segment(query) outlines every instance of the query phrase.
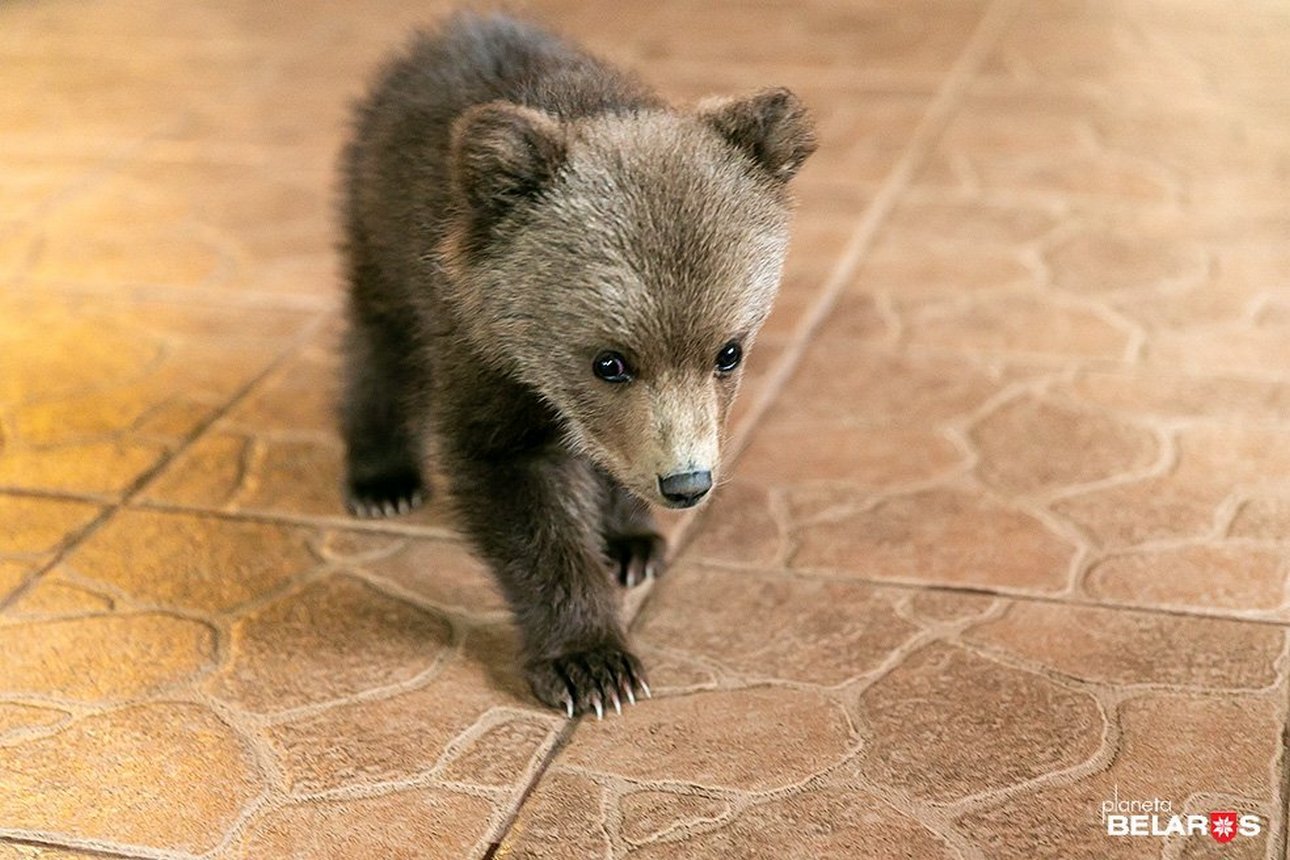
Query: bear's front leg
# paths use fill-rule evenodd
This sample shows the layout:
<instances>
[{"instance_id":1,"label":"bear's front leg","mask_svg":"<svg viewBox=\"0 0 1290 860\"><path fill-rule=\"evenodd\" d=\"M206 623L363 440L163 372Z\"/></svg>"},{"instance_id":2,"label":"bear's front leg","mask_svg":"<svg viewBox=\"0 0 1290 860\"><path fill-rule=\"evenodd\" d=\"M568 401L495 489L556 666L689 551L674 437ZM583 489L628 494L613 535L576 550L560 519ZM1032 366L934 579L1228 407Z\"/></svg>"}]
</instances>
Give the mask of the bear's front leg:
<instances>
[{"instance_id":1,"label":"bear's front leg","mask_svg":"<svg viewBox=\"0 0 1290 860\"><path fill-rule=\"evenodd\" d=\"M555 447L506 459L470 459L454 464L455 495L464 525L479 551L491 564L521 631L525 674L537 698L570 714L620 708L623 701L634 701L637 693L650 694L640 661L629 650L619 617L618 593L605 565L601 528L607 498L604 485L593 466L563 450Z\"/></svg>"}]
</instances>

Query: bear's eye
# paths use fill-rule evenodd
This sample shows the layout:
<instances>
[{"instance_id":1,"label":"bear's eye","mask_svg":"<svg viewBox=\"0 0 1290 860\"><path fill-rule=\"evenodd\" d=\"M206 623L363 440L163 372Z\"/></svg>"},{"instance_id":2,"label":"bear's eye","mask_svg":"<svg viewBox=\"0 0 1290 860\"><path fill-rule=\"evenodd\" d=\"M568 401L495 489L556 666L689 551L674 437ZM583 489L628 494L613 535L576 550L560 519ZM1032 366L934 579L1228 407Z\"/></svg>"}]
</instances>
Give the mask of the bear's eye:
<instances>
[{"instance_id":1,"label":"bear's eye","mask_svg":"<svg viewBox=\"0 0 1290 860\"><path fill-rule=\"evenodd\" d=\"M632 372L626 360L621 354L611 351L605 351L596 356L593 363L593 371L598 378L611 383L624 383L632 380Z\"/></svg>"},{"instance_id":2,"label":"bear's eye","mask_svg":"<svg viewBox=\"0 0 1290 860\"><path fill-rule=\"evenodd\" d=\"M733 341L728 343L718 352L715 363L716 369L719 373L729 373L740 365L742 358L742 349L739 343Z\"/></svg>"}]
</instances>

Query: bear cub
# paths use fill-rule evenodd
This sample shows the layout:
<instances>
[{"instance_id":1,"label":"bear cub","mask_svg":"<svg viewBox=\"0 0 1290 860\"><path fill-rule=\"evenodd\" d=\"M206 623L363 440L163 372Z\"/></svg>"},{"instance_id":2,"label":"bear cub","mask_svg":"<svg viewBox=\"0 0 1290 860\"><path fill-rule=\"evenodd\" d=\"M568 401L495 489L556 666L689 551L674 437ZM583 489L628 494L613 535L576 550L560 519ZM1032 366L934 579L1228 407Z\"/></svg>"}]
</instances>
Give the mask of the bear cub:
<instances>
[{"instance_id":1,"label":"bear cub","mask_svg":"<svg viewBox=\"0 0 1290 860\"><path fill-rule=\"evenodd\" d=\"M521 632L524 673L538 699L569 714L615 708L650 688L618 617L617 583L630 587L662 569L665 546L647 505L690 508L718 483L721 432L739 381L741 364L772 305L786 252L791 204L785 186L816 146L802 102L786 89L769 89L747 97L708 100L689 110L673 109L636 79L540 28L502 16L457 15L433 32L422 32L382 72L356 112L354 136L344 153L342 214L349 295L342 428L347 450L346 503L357 516L391 516L415 508L426 495L425 462L432 455L446 476L459 525L495 574Z\"/></svg>"}]
</instances>

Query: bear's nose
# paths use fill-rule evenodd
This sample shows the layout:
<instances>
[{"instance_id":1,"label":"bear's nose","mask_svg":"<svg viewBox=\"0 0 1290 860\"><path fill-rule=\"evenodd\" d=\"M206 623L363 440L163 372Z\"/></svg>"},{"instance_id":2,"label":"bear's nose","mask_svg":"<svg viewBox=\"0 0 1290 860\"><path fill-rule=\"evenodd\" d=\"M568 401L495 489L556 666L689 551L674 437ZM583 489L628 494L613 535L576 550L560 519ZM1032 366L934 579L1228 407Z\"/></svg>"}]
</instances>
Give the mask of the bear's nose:
<instances>
[{"instance_id":1,"label":"bear's nose","mask_svg":"<svg viewBox=\"0 0 1290 860\"><path fill-rule=\"evenodd\" d=\"M697 503L712 487L712 476L709 470L678 473L658 478L659 489L664 498L678 507L688 507Z\"/></svg>"}]
</instances>

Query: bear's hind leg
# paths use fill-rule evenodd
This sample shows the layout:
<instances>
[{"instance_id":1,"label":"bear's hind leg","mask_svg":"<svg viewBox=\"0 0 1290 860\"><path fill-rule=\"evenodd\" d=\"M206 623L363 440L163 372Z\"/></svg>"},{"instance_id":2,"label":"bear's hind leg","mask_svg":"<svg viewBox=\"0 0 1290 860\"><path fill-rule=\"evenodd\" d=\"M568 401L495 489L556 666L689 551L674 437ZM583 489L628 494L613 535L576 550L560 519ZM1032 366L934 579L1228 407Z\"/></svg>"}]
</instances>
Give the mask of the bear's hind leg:
<instances>
[{"instance_id":1,"label":"bear's hind leg","mask_svg":"<svg viewBox=\"0 0 1290 860\"><path fill-rule=\"evenodd\" d=\"M346 375L342 415L342 431L346 448L345 500L350 513L360 517L377 517L404 514L419 506L427 495L421 469L422 449L416 403L428 387L428 382L419 379L409 339L401 335L399 323L354 319L348 334Z\"/></svg>"},{"instance_id":2,"label":"bear's hind leg","mask_svg":"<svg viewBox=\"0 0 1290 860\"><path fill-rule=\"evenodd\" d=\"M362 517L392 516L409 512L421 504L425 495L420 462L420 444L408 414L407 394L394 368L388 366L392 357L375 355L367 333L357 330L350 334L349 366L345 394L342 428L346 447L346 504L352 514Z\"/></svg>"}]
</instances>

